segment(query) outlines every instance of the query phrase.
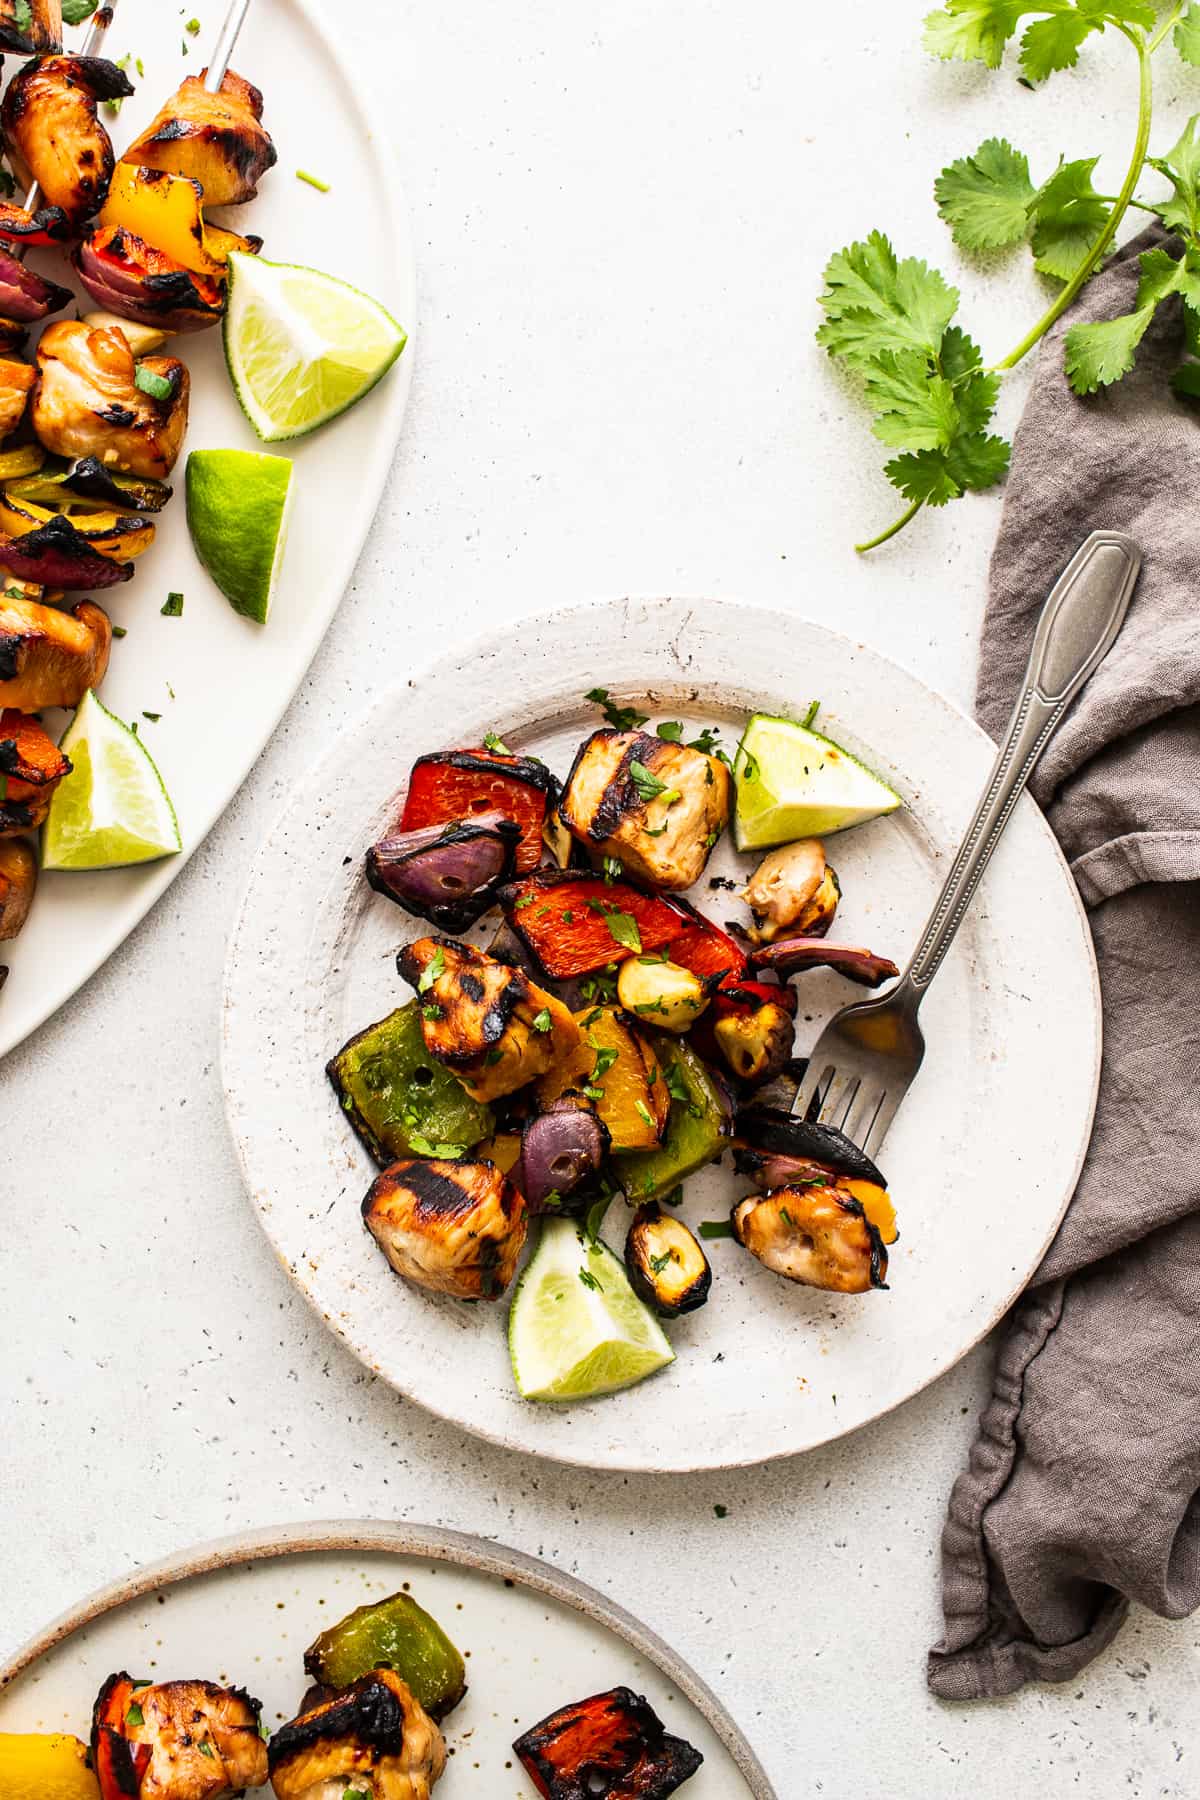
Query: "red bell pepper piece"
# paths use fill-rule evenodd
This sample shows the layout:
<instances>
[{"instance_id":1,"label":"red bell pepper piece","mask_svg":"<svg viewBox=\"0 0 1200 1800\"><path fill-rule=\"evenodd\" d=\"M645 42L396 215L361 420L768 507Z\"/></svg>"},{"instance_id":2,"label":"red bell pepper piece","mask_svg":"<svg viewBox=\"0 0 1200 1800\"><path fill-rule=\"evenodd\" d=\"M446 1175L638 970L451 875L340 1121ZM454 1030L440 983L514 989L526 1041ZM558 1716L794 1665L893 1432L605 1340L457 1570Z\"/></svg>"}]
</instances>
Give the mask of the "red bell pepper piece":
<instances>
[{"instance_id":1,"label":"red bell pepper piece","mask_svg":"<svg viewBox=\"0 0 1200 1800\"><path fill-rule=\"evenodd\" d=\"M566 980L626 959L631 954L661 950L679 931L679 914L673 905L621 881L606 882L601 877L554 869L543 869L500 890L499 898L509 923L552 978Z\"/></svg>"},{"instance_id":2,"label":"red bell pepper piece","mask_svg":"<svg viewBox=\"0 0 1200 1800\"><path fill-rule=\"evenodd\" d=\"M126 1720L137 1689L131 1678L123 1672L110 1676L101 1689L94 1707L91 1747L93 1764L99 1787L101 1800L135 1800L140 1791L141 1783L152 1757L152 1747L147 1744L134 1744L125 1736Z\"/></svg>"},{"instance_id":3,"label":"red bell pepper piece","mask_svg":"<svg viewBox=\"0 0 1200 1800\"><path fill-rule=\"evenodd\" d=\"M705 1759L691 1744L668 1733L647 1700L624 1686L561 1708L515 1739L513 1748L543 1800L587 1800L588 1795L605 1794L612 1800L667 1800L697 1772Z\"/></svg>"},{"instance_id":4,"label":"red bell pepper piece","mask_svg":"<svg viewBox=\"0 0 1200 1800\"><path fill-rule=\"evenodd\" d=\"M558 800L558 784L548 768L533 759L481 749L465 749L425 755L414 764L399 829L404 832L457 820L468 821L479 813L497 812L516 823L522 832L516 853L517 874L528 874L540 863L543 846L542 833L548 811Z\"/></svg>"},{"instance_id":5,"label":"red bell pepper piece","mask_svg":"<svg viewBox=\"0 0 1200 1800\"><path fill-rule=\"evenodd\" d=\"M682 917L683 925L679 935L672 940L669 947L670 960L706 981L721 975L721 985L741 979L748 967L747 955L732 938L684 901L674 899L673 904Z\"/></svg>"},{"instance_id":6,"label":"red bell pepper piece","mask_svg":"<svg viewBox=\"0 0 1200 1800\"><path fill-rule=\"evenodd\" d=\"M63 209L50 205L39 207L35 213L13 202L0 202L0 239L16 241L25 247L50 247L70 240L72 233L71 223Z\"/></svg>"}]
</instances>

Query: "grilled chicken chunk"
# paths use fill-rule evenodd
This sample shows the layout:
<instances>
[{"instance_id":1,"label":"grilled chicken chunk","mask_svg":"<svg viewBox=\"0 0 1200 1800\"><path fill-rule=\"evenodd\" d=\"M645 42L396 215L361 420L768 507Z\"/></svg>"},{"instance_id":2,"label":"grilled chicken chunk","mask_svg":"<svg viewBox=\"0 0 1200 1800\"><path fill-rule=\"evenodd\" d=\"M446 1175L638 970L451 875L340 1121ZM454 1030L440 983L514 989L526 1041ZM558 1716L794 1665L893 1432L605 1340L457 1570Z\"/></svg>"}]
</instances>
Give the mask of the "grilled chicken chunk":
<instances>
[{"instance_id":1,"label":"grilled chicken chunk","mask_svg":"<svg viewBox=\"0 0 1200 1800\"><path fill-rule=\"evenodd\" d=\"M527 1211L524 1196L494 1163L409 1159L395 1163L375 1179L363 1203L363 1220L394 1270L418 1285L462 1299L497 1299L513 1278L527 1232Z\"/></svg>"},{"instance_id":2,"label":"grilled chicken chunk","mask_svg":"<svg viewBox=\"0 0 1200 1800\"><path fill-rule=\"evenodd\" d=\"M277 155L270 137L262 125L263 97L260 91L233 71L227 71L218 94L207 92L203 78L189 77L163 107L147 130L126 150L121 161L188 177L202 185L206 207L238 204L255 198L259 178L276 163Z\"/></svg>"},{"instance_id":3,"label":"grilled chicken chunk","mask_svg":"<svg viewBox=\"0 0 1200 1800\"><path fill-rule=\"evenodd\" d=\"M19 425L23 417L36 376L33 368L22 362L9 359L0 359L0 439L7 438Z\"/></svg>"},{"instance_id":4,"label":"grilled chicken chunk","mask_svg":"<svg viewBox=\"0 0 1200 1800\"><path fill-rule=\"evenodd\" d=\"M701 752L641 732L600 729L583 744L572 767L560 807L561 818L571 833L594 854L618 857L627 872L658 888L682 892L698 880L730 814L730 776L722 762Z\"/></svg>"},{"instance_id":5,"label":"grilled chicken chunk","mask_svg":"<svg viewBox=\"0 0 1200 1800\"><path fill-rule=\"evenodd\" d=\"M268 1773L267 1747L260 1733L260 1705L242 1690L194 1679L151 1685L136 1685L126 1673L111 1675L97 1698L93 1721L92 1754L103 1800L121 1800L126 1794L140 1800L226 1800L265 1783Z\"/></svg>"},{"instance_id":6,"label":"grilled chicken chunk","mask_svg":"<svg viewBox=\"0 0 1200 1800\"><path fill-rule=\"evenodd\" d=\"M380 1667L329 1700L307 1710L275 1733L269 1746L270 1778L277 1800L343 1800L347 1793L359 1793L367 1800L427 1800L445 1770L446 1751L441 1732L399 1676Z\"/></svg>"},{"instance_id":7,"label":"grilled chicken chunk","mask_svg":"<svg viewBox=\"0 0 1200 1800\"><path fill-rule=\"evenodd\" d=\"M130 97L135 91L127 76L112 62L98 57L49 56L27 63L9 83L0 112L5 142L23 178L22 187L37 181L48 204L62 209L75 230L103 204L116 162L110 136L98 117L98 102Z\"/></svg>"},{"instance_id":8,"label":"grilled chicken chunk","mask_svg":"<svg viewBox=\"0 0 1200 1800\"><path fill-rule=\"evenodd\" d=\"M34 716L11 709L0 711L0 837L34 828L44 822L53 792L72 766Z\"/></svg>"},{"instance_id":9,"label":"grilled chicken chunk","mask_svg":"<svg viewBox=\"0 0 1200 1800\"><path fill-rule=\"evenodd\" d=\"M833 921L842 892L835 871L828 865L824 844L817 838L799 840L768 853L741 895L755 915L754 939L760 943L770 943L786 932L811 936L824 935Z\"/></svg>"},{"instance_id":10,"label":"grilled chicken chunk","mask_svg":"<svg viewBox=\"0 0 1200 1800\"><path fill-rule=\"evenodd\" d=\"M35 851L29 841L19 838L0 839L0 942L9 941L17 936L25 924L32 902L37 881L38 867Z\"/></svg>"},{"instance_id":11,"label":"grilled chicken chunk","mask_svg":"<svg viewBox=\"0 0 1200 1800\"><path fill-rule=\"evenodd\" d=\"M837 1292L862 1293L886 1285L888 1257L878 1229L867 1220L862 1202L831 1186L813 1185L783 1187L764 1196L750 1195L733 1209L733 1230L740 1243L772 1271L798 1283Z\"/></svg>"},{"instance_id":12,"label":"grilled chicken chunk","mask_svg":"<svg viewBox=\"0 0 1200 1800\"><path fill-rule=\"evenodd\" d=\"M61 0L0 0L0 48L28 54L60 51L62 47L62 13Z\"/></svg>"},{"instance_id":13,"label":"grilled chicken chunk","mask_svg":"<svg viewBox=\"0 0 1200 1800\"><path fill-rule=\"evenodd\" d=\"M94 455L109 469L164 481L169 475L179 455L187 427L190 390L188 371L178 359L165 356L146 357L137 366L124 333L115 327L93 329L82 322L61 322L47 328L36 350L39 375L33 403L33 428L47 450L69 459ZM169 397L157 401L136 386L135 375L137 367L170 383Z\"/></svg>"},{"instance_id":14,"label":"grilled chicken chunk","mask_svg":"<svg viewBox=\"0 0 1200 1800\"><path fill-rule=\"evenodd\" d=\"M554 996L531 981L521 970L500 962L468 945L449 938L425 937L404 948L397 958L399 973L417 989L423 1003L422 1030L427 1051L452 1071L472 1098L483 1103L511 1093L541 1075L580 1044L580 1028L570 1011Z\"/></svg>"},{"instance_id":15,"label":"grilled chicken chunk","mask_svg":"<svg viewBox=\"0 0 1200 1800\"><path fill-rule=\"evenodd\" d=\"M88 689L99 685L107 671L112 635L111 623L103 610L88 600L68 611L30 601L10 598L0 589L0 706L28 713L54 706L75 707Z\"/></svg>"}]
</instances>

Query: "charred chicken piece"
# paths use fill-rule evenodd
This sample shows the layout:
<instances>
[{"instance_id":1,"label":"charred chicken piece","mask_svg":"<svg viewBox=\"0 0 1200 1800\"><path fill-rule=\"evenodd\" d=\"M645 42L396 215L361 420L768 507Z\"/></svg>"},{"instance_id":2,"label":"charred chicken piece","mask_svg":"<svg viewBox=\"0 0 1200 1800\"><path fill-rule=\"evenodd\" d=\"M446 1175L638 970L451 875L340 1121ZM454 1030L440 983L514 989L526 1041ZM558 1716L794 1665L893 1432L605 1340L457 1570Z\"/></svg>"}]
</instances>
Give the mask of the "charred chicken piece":
<instances>
[{"instance_id":1,"label":"charred chicken piece","mask_svg":"<svg viewBox=\"0 0 1200 1800\"><path fill-rule=\"evenodd\" d=\"M580 747L565 788L559 814L570 832L596 856L607 855L619 859L628 873L655 887L673 891L687 889L698 880L729 818L730 778L725 766L714 757L642 732L601 729Z\"/></svg>"},{"instance_id":2,"label":"charred chicken piece","mask_svg":"<svg viewBox=\"0 0 1200 1800\"><path fill-rule=\"evenodd\" d=\"M49 56L27 63L9 83L0 112L5 141L26 185L38 183L48 205L61 209L75 231L102 206L116 162L110 136L98 118L98 102L127 98L135 91L127 76L112 62L99 57Z\"/></svg>"},{"instance_id":3,"label":"charred chicken piece","mask_svg":"<svg viewBox=\"0 0 1200 1800\"><path fill-rule=\"evenodd\" d=\"M0 0L0 49L29 54L57 53L62 47L62 13L61 0Z\"/></svg>"},{"instance_id":4,"label":"charred chicken piece","mask_svg":"<svg viewBox=\"0 0 1200 1800\"><path fill-rule=\"evenodd\" d=\"M400 1677L387 1668L378 1668L330 1699L309 1709L274 1733L269 1750L270 1781L278 1800L341 1800L350 1791L372 1800L427 1800L445 1769L446 1751L441 1732Z\"/></svg>"},{"instance_id":5,"label":"charred chicken piece","mask_svg":"<svg viewBox=\"0 0 1200 1800\"><path fill-rule=\"evenodd\" d=\"M187 428L190 388L188 372L179 359L163 356L148 357L137 366L125 336L118 328L93 329L82 323L59 322L46 329L37 348L38 377L32 415L35 432L45 448L68 459L96 455L108 469L165 481L178 458ZM161 401L151 397L136 385L137 368L167 381L171 393Z\"/></svg>"},{"instance_id":6,"label":"charred chicken piece","mask_svg":"<svg viewBox=\"0 0 1200 1800\"><path fill-rule=\"evenodd\" d=\"M625 1248L625 1260L632 1285L641 1299L668 1320L697 1309L709 1298L712 1278L711 1266L698 1240L680 1217L662 1210L656 1202L638 1208L628 1233Z\"/></svg>"},{"instance_id":7,"label":"charred chicken piece","mask_svg":"<svg viewBox=\"0 0 1200 1800\"><path fill-rule=\"evenodd\" d=\"M409 1159L393 1164L376 1178L363 1201L363 1220L395 1272L428 1289L462 1299L497 1300L511 1281L528 1231L526 1205L520 1190L491 1162Z\"/></svg>"},{"instance_id":8,"label":"charred chicken piece","mask_svg":"<svg viewBox=\"0 0 1200 1800\"><path fill-rule=\"evenodd\" d=\"M99 685L107 671L112 635L111 623L104 611L90 601L83 601L70 611L9 597L0 589L0 706L28 713L54 706L75 707L88 689Z\"/></svg>"},{"instance_id":9,"label":"charred chicken piece","mask_svg":"<svg viewBox=\"0 0 1200 1800\"><path fill-rule=\"evenodd\" d=\"M145 133L132 144L120 160L194 179L202 186L206 206L226 206L254 199L260 177L276 163L277 155L270 136L262 125L263 97L258 89L231 70L225 74L219 93L208 92L203 78L189 77L163 107Z\"/></svg>"},{"instance_id":10,"label":"charred chicken piece","mask_svg":"<svg viewBox=\"0 0 1200 1800\"><path fill-rule=\"evenodd\" d=\"M416 988L422 1001L422 1030L427 1052L451 1070L474 1100L486 1102L511 1093L540 1076L580 1044L580 1027L563 1003L519 970L454 939L425 937L404 948L396 959L400 974Z\"/></svg>"},{"instance_id":11,"label":"charred chicken piece","mask_svg":"<svg viewBox=\"0 0 1200 1800\"><path fill-rule=\"evenodd\" d=\"M734 1208L732 1219L736 1239L770 1270L794 1282L835 1292L858 1293L886 1287L888 1256L879 1231L867 1218L861 1202L839 1188L815 1183L807 1185L788 1185L761 1196L749 1195Z\"/></svg>"},{"instance_id":12,"label":"charred chicken piece","mask_svg":"<svg viewBox=\"0 0 1200 1800\"><path fill-rule=\"evenodd\" d=\"M36 853L29 842L20 838L0 839L0 942L10 941L18 935L26 922L36 888L38 869Z\"/></svg>"},{"instance_id":13,"label":"charred chicken piece","mask_svg":"<svg viewBox=\"0 0 1200 1800\"><path fill-rule=\"evenodd\" d=\"M38 827L45 819L53 792L72 766L34 716L11 709L0 710L0 837Z\"/></svg>"},{"instance_id":14,"label":"charred chicken piece","mask_svg":"<svg viewBox=\"0 0 1200 1800\"><path fill-rule=\"evenodd\" d=\"M35 370L27 364L12 359L0 359L0 439L6 438L14 432L22 420L36 377Z\"/></svg>"},{"instance_id":15,"label":"charred chicken piece","mask_svg":"<svg viewBox=\"0 0 1200 1800\"><path fill-rule=\"evenodd\" d=\"M683 1739L669 1735L648 1701L622 1685L556 1711L516 1739L513 1748L544 1800L654 1800L666 1800L697 1772L703 1761L702 1755Z\"/></svg>"},{"instance_id":16,"label":"charred chicken piece","mask_svg":"<svg viewBox=\"0 0 1200 1800\"><path fill-rule=\"evenodd\" d=\"M742 895L755 916L754 941L768 944L789 929L800 935L821 936L830 928L842 893L835 872L827 863L824 845L818 838L808 838L774 850L761 863Z\"/></svg>"},{"instance_id":17,"label":"charred chicken piece","mask_svg":"<svg viewBox=\"0 0 1200 1800\"><path fill-rule=\"evenodd\" d=\"M95 1703L91 1749L102 1800L227 1800L267 1780L267 1748L260 1733L260 1704L244 1691L194 1679L150 1685L120 1673L109 1676Z\"/></svg>"},{"instance_id":18,"label":"charred chicken piece","mask_svg":"<svg viewBox=\"0 0 1200 1800\"><path fill-rule=\"evenodd\" d=\"M770 1194L783 1187L816 1185L834 1188L862 1204L868 1223L877 1229L885 1246L894 1243L898 1239L897 1216L890 1196L883 1184L850 1176L834 1167L809 1159L765 1151L754 1151L743 1146L734 1149L734 1171L751 1179L762 1194Z\"/></svg>"},{"instance_id":19,"label":"charred chicken piece","mask_svg":"<svg viewBox=\"0 0 1200 1800\"><path fill-rule=\"evenodd\" d=\"M788 1064L794 1045L797 1002L793 989L749 980L722 986L715 996L709 1023L717 1050L731 1072L741 1081L753 1086L773 1078Z\"/></svg>"}]
</instances>

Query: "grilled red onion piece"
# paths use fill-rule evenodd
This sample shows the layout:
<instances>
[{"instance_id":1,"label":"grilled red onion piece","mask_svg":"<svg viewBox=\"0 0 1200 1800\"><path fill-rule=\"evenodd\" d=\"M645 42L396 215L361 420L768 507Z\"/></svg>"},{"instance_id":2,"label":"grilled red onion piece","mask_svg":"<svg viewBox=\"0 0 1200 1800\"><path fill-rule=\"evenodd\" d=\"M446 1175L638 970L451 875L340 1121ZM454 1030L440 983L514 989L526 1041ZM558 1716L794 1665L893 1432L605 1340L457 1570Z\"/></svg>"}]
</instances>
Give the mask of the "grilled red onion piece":
<instances>
[{"instance_id":1,"label":"grilled red onion piece","mask_svg":"<svg viewBox=\"0 0 1200 1800\"><path fill-rule=\"evenodd\" d=\"M82 284L100 308L128 320L173 333L195 332L219 323L224 311L224 296L197 277L154 252L150 252L131 234L101 227L78 245L72 260ZM167 265L155 272L154 260Z\"/></svg>"},{"instance_id":2,"label":"grilled red onion piece","mask_svg":"<svg viewBox=\"0 0 1200 1800\"><path fill-rule=\"evenodd\" d=\"M71 304L74 298L70 291L44 279L32 270L26 267L7 251L0 247L0 316L23 323L35 322Z\"/></svg>"},{"instance_id":3,"label":"grilled red onion piece","mask_svg":"<svg viewBox=\"0 0 1200 1800\"><path fill-rule=\"evenodd\" d=\"M831 967L858 984L874 988L886 980L898 977L900 971L892 961L862 948L836 943L814 936L797 936L756 948L751 952L755 967L771 969L783 979L805 970L822 966Z\"/></svg>"},{"instance_id":4,"label":"grilled red onion piece","mask_svg":"<svg viewBox=\"0 0 1200 1800\"><path fill-rule=\"evenodd\" d=\"M365 873L370 886L413 914L452 932L461 932L477 920L493 903L497 887L512 878L520 828L499 813L486 813L464 822L454 821L384 838L367 852Z\"/></svg>"},{"instance_id":5,"label":"grilled red onion piece","mask_svg":"<svg viewBox=\"0 0 1200 1800\"><path fill-rule=\"evenodd\" d=\"M736 1120L735 1135L740 1151L760 1152L760 1160L786 1158L805 1163L817 1162L831 1167L849 1176L886 1188L886 1179L869 1157L850 1139L837 1129L772 1107L753 1105L739 1109ZM751 1173L750 1158L743 1156L738 1172Z\"/></svg>"},{"instance_id":6,"label":"grilled red onion piece","mask_svg":"<svg viewBox=\"0 0 1200 1800\"><path fill-rule=\"evenodd\" d=\"M134 573L133 563L114 561L90 547L65 517L57 516L45 525L18 537L0 536L0 567L20 580L70 592L101 590L119 585L131 579Z\"/></svg>"},{"instance_id":7,"label":"grilled red onion piece","mask_svg":"<svg viewBox=\"0 0 1200 1800\"><path fill-rule=\"evenodd\" d=\"M532 1213L550 1210L545 1204L550 1194L565 1199L583 1183L598 1173L609 1143L606 1129L593 1112L565 1097L526 1124L523 1134L521 1159L516 1180Z\"/></svg>"}]
</instances>

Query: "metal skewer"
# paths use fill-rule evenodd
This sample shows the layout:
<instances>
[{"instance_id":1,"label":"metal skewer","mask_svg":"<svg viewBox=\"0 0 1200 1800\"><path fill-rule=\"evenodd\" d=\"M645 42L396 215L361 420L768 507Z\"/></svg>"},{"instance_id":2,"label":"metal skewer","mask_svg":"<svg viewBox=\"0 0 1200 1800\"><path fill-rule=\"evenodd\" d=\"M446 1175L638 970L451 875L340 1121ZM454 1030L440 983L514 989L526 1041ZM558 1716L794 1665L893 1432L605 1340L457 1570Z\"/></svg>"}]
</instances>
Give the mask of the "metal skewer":
<instances>
[{"instance_id":1,"label":"metal skewer","mask_svg":"<svg viewBox=\"0 0 1200 1800\"><path fill-rule=\"evenodd\" d=\"M211 57L205 82L206 89L211 92L218 92L229 67L240 34L250 10L251 0L233 0Z\"/></svg>"}]
</instances>

